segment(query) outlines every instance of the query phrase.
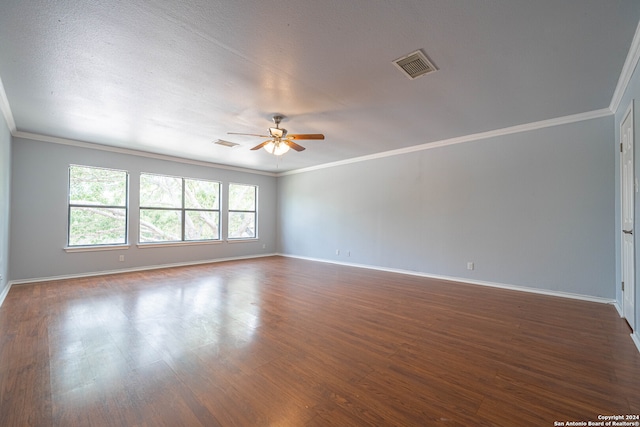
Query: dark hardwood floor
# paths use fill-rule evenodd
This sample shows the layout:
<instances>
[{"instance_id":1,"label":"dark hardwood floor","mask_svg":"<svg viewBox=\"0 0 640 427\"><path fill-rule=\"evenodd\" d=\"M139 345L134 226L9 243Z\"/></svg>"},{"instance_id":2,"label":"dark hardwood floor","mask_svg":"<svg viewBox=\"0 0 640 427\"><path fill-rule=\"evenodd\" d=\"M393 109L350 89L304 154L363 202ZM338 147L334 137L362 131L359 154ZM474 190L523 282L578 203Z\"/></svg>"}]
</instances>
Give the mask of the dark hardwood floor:
<instances>
[{"instance_id":1,"label":"dark hardwood floor","mask_svg":"<svg viewBox=\"0 0 640 427\"><path fill-rule=\"evenodd\" d=\"M613 306L278 257L15 286L0 309L0 426L368 426L553 426L555 421L598 421L598 415L640 414L640 354L629 337L630 331Z\"/></svg>"}]
</instances>

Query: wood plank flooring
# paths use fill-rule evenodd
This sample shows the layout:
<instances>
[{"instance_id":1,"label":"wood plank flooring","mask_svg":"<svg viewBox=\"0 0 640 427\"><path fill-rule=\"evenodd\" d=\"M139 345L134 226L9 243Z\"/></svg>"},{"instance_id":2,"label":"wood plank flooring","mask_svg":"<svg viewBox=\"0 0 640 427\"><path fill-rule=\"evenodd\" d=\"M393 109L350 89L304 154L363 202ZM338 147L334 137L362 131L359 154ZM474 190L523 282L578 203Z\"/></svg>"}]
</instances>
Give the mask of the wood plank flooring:
<instances>
[{"instance_id":1,"label":"wood plank flooring","mask_svg":"<svg viewBox=\"0 0 640 427\"><path fill-rule=\"evenodd\" d=\"M14 286L0 309L0 426L364 426L553 426L555 421L598 421L598 415L636 414L640 413L640 354L629 337L630 331L613 306L278 257Z\"/></svg>"}]
</instances>

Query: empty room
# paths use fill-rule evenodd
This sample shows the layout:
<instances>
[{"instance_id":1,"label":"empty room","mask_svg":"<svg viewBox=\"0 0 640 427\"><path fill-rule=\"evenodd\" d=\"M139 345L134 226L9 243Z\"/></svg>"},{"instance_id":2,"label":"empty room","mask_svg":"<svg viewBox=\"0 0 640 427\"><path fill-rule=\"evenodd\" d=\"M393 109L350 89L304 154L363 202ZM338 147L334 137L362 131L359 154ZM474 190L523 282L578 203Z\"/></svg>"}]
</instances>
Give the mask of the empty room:
<instances>
[{"instance_id":1,"label":"empty room","mask_svg":"<svg viewBox=\"0 0 640 427\"><path fill-rule=\"evenodd\" d=\"M2 1L0 11L0 426L509 426L640 426L640 266L640 243L635 240L635 206L639 206L635 140L640 131L640 3L636 0L550 0L254 1Z\"/></svg>"}]
</instances>

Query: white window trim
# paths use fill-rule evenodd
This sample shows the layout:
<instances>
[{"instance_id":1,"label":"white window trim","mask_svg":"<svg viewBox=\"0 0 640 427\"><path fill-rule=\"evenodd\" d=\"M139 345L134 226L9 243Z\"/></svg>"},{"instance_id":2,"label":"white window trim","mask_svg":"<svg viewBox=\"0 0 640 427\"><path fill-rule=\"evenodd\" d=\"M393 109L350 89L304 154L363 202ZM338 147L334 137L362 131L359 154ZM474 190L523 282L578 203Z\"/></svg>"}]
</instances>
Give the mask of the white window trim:
<instances>
[{"instance_id":1,"label":"white window trim","mask_svg":"<svg viewBox=\"0 0 640 427\"><path fill-rule=\"evenodd\" d=\"M67 195L67 214L66 237L66 243L63 248L67 253L78 252L103 251L109 250L128 249L130 245L129 237L130 219L130 174L128 170L107 167L86 165L77 164L71 163L68 168ZM125 193L125 205L122 207L117 207L125 210L125 242L121 243L69 246L70 234L70 208L72 205L70 199L70 187L69 174L72 166L117 171L125 173L126 184ZM97 208L102 205L96 205Z\"/></svg>"},{"instance_id":2,"label":"white window trim","mask_svg":"<svg viewBox=\"0 0 640 427\"><path fill-rule=\"evenodd\" d=\"M103 245L81 246L66 246L62 249L67 253L82 252L106 251L119 250L126 250L130 248L130 244L126 244L122 245Z\"/></svg>"},{"instance_id":3,"label":"white window trim","mask_svg":"<svg viewBox=\"0 0 640 427\"><path fill-rule=\"evenodd\" d=\"M182 203L181 207L167 208L152 207L148 206L143 207L139 200L138 207L138 234L136 246L139 248L200 245L207 244L218 244L223 242L222 231L222 195L223 181L201 178L194 178L176 175L171 175L149 172L140 172L139 177L143 175L151 175L174 178L182 180ZM196 240L164 241L148 242L140 242L140 212L145 209L154 209L170 211L180 211L183 219L186 211L197 211L200 209L185 208L184 204L184 184L185 180L214 182L218 184L218 209L202 209L202 211L213 212L218 212L218 239ZM182 234L184 239L184 224L182 224ZM137 190L139 190L138 195L140 200L140 182Z\"/></svg>"},{"instance_id":4,"label":"white window trim","mask_svg":"<svg viewBox=\"0 0 640 427\"><path fill-rule=\"evenodd\" d=\"M250 184L235 182L229 182L227 185L227 190L228 192L231 186L232 185L253 186L255 189L255 210L253 211L243 211L245 212L254 212L255 218L255 237L243 237L235 238L229 237L229 214L232 212L244 212L238 210L232 210L229 205L230 199L229 193L227 199L227 216L226 231L227 235L226 240L228 243L258 241L259 239L259 225L258 227L259 219L259 184Z\"/></svg>"},{"instance_id":5,"label":"white window trim","mask_svg":"<svg viewBox=\"0 0 640 427\"><path fill-rule=\"evenodd\" d=\"M138 243L136 246L141 249L163 247L172 247L187 246L210 245L216 245L224 242L221 240L206 240L201 241L184 241L164 242L160 242Z\"/></svg>"},{"instance_id":6,"label":"white window trim","mask_svg":"<svg viewBox=\"0 0 640 427\"><path fill-rule=\"evenodd\" d=\"M255 238L247 238L227 239L226 242L228 243L244 243L255 242L261 240L257 237Z\"/></svg>"}]
</instances>

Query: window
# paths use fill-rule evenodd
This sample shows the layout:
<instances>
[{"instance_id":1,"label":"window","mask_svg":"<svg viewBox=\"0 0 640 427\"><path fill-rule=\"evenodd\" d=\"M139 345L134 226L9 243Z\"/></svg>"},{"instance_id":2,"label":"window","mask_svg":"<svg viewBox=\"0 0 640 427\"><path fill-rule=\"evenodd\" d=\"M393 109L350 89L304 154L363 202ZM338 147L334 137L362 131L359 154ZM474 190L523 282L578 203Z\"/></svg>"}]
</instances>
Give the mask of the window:
<instances>
[{"instance_id":1,"label":"window","mask_svg":"<svg viewBox=\"0 0 640 427\"><path fill-rule=\"evenodd\" d=\"M127 243L127 225L128 175L126 171L83 166L71 165L69 169L68 214L68 233L67 246L115 245Z\"/></svg>"},{"instance_id":2,"label":"window","mask_svg":"<svg viewBox=\"0 0 640 427\"><path fill-rule=\"evenodd\" d=\"M257 218L257 186L238 184L229 184L229 201L228 224L228 239L236 239L257 238L256 230Z\"/></svg>"},{"instance_id":3,"label":"window","mask_svg":"<svg viewBox=\"0 0 640 427\"><path fill-rule=\"evenodd\" d=\"M139 243L189 241L220 240L219 227L220 223L219 206L220 182L148 174L140 174L140 212Z\"/></svg>"}]
</instances>

